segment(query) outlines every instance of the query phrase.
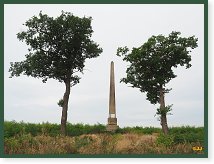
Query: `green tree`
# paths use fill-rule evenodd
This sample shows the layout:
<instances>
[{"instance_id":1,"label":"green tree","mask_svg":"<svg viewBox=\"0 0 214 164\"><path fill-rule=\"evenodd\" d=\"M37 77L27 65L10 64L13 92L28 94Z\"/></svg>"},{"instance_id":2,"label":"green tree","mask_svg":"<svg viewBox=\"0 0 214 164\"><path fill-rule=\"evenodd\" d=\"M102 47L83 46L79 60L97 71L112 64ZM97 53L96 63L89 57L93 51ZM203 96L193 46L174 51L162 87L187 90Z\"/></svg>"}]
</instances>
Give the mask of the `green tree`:
<instances>
[{"instance_id":1,"label":"green tree","mask_svg":"<svg viewBox=\"0 0 214 164\"><path fill-rule=\"evenodd\" d=\"M126 77L121 79L121 82L128 83L135 88L139 88L141 92L146 92L147 98L152 104L160 103L160 108L157 109L157 114L159 114L162 128L164 134L168 134L167 116L166 118L167 112L171 111L171 105L165 107L165 93L168 93L171 89L166 88L166 84L172 79L176 77L172 69L175 68L179 65L182 66L186 65L186 69L191 67L190 60L191 62L191 57L189 54L191 50L197 47L197 43L198 39L193 36L186 38L180 36L181 32L171 32L168 37L162 36L164 35L153 36L146 42L141 46L137 48L133 48L130 53L128 47L121 48L120 46L117 50L117 56L123 57L123 60L130 63L126 71L127 75Z\"/></svg>"},{"instance_id":2,"label":"green tree","mask_svg":"<svg viewBox=\"0 0 214 164\"><path fill-rule=\"evenodd\" d=\"M80 78L77 74L77 72L83 73L84 63L87 58L93 58L98 56L102 51L98 44L94 42L91 38L93 31L91 25L92 17L86 17L80 18L74 15L69 12L64 12L62 11L61 15L55 18L49 16L40 12L38 16L34 16L28 20L24 24L28 29L17 34L17 38L21 41L25 41L30 48L28 49L29 53L25 55L26 59L24 61L11 63L11 68L10 66L9 72L11 72L11 77L15 76L19 76L22 74L33 77L37 78L41 78L44 83L50 78L58 80L60 82L64 82L66 87L65 92L63 98L61 122L61 133L65 135L66 131L67 114L69 97L70 93L70 88L78 83L79 83Z\"/></svg>"}]
</instances>

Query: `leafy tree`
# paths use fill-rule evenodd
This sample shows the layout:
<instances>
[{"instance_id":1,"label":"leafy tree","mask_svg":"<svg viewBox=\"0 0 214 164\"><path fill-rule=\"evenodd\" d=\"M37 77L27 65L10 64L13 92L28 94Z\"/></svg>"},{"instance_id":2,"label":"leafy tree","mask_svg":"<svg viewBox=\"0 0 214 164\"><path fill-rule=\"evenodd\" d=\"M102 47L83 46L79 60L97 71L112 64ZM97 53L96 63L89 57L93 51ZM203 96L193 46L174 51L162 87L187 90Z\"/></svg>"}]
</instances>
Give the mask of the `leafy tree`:
<instances>
[{"instance_id":1,"label":"leafy tree","mask_svg":"<svg viewBox=\"0 0 214 164\"><path fill-rule=\"evenodd\" d=\"M25 61L11 63L11 68L10 66L9 72L11 72L11 77L15 76L19 76L22 74L33 77L37 78L41 78L44 83L50 78L58 80L60 82L64 82L66 88L61 105L62 105L61 130L61 133L65 135L66 131L67 114L69 97L70 93L70 88L78 83L79 83L80 78L77 74L77 72L83 73L84 63L87 58L93 58L98 56L102 51L98 44L91 40L91 38L93 31L91 25L92 17L87 18L87 17L80 18L74 15L69 12L64 12L62 11L61 15L55 18L49 16L40 12L38 16L34 16L28 20L24 24L28 29L17 34L17 38L21 41L25 41L30 48L28 49L29 53L25 55L26 59Z\"/></svg>"},{"instance_id":2,"label":"leafy tree","mask_svg":"<svg viewBox=\"0 0 214 164\"><path fill-rule=\"evenodd\" d=\"M197 43L198 39L193 36L186 38L180 36L181 32L171 32L168 37L162 36L164 35L153 36L146 42L141 46L137 48L133 48L129 54L129 50L127 47L121 48L120 46L117 50L117 55L124 58L122 59L130 63L130 64L126 71L127 75L126 77L121 79L121 82L127 83L131 84L132 87L139 88L141 92L146 92L147 98L152 104L160 103L160 108L158 109L156 114L159 114L162 128L164 134L168 134L168 128L166 115L171 109L171 105L165 107L165 102L164 98L166 93L168 93L171 89L166 88L166 84L172 79L176 77L173 71L173 68L179 66L186 66L186 68L190 68L191 66L190 62L192 57L188 54L192 51L190 50L198 47Z\"/></svg>"}]
</instances>

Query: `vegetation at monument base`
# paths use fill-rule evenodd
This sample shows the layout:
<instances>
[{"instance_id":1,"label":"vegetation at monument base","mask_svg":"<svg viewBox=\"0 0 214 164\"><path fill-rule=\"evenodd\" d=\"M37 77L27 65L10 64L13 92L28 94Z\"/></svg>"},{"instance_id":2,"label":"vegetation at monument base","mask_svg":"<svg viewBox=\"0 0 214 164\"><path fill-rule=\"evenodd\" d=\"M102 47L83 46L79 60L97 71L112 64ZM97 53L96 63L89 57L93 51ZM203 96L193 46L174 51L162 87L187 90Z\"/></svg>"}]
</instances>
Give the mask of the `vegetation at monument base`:
<instances>
[{"instance_id":1,"label":"vegetation at monument base","mask_svg":"<svg viewBox=\"0 0 214 164\"><path fill-rule=\"evenodd\" d=\"M203 147L204 143L204 127L175 127L169 128L169 134L165 136L160 128L148 127L131 127L119 128L116 133L109 133L105 131L106 126L101 124L92 125L82 124L67 124L67 129L68 135L64 136L60 134L60 125L47 123L36 124L20 122L20 123L14 121L10 122L6 121L4 124L4 150L5 154L196 154L203 154L204 150L197 151L193 150L193 147Z\"/></svg>"}]
</instances>

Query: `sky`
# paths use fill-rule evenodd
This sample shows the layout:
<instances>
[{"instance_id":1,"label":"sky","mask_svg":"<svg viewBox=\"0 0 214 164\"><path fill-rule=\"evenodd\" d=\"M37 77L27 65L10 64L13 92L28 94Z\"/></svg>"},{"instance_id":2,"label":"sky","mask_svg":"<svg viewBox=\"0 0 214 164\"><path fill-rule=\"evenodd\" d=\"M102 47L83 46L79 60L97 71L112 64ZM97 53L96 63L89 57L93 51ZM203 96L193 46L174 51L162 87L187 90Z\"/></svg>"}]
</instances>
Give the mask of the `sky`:
<instances>
[{"instance_id":1,"label":"sky","mask_svg":"<svg viewBox=\"0 0 214 164\"><path fill-rule=\"evenodd\" d=\"M180 31L183 37L188 37L194 35L198 38L198 47L192 51L192 67L189 69L179 67L174 70L177 77L169 82L167 87L172 89L171 93L166 94L165 100L167 105L173 104L172 115L168 115L168 124L170 127L187 125L194 126L203 126L204 122L204 29L204 14L203 5L192 5L188 4L172 5L155 4L117 5L76 5L72 4L60 5L36 5L10 4L4 5L4 119L8 121L12 120L36 123L46 122L57 123L59 124L61 119L61 109L57 104L58 100L62 98L65 90L65 85L55 80L50 79L45 83L40 79L24 76L9 78L9 72L10 62L15 62L24 60L25 56L28 52L28 48L24 42L20 42L16 37L16 34L26 29L23 23L34 15L38 15L40 11L51 16L56 17L60 15L62 10L70 12L77 16L81 17L85 16L93 18L92 23L93 32L92 39L100 45L103 49L103 53L97 58L86 60L84 74L81 75L80 83L71 88L68 111L68 122L75 123L94 124L98 123L107 124L108 113L109 93L110 62L114 60L115 72L116 96L116 110L119 127L130 126L150 126L161 127L157 117L154 116L159 105L152 105L146 98L146 93L142 93L136 88L131 88L128 84L120 83L120 79L126 76L125 72L128 64L119 57L115 55L118 47L125 46L131 48L140 46L144 43L153 35L157 35L162 34L166 36L173 31Z\"/></svg>"}]
</instances>

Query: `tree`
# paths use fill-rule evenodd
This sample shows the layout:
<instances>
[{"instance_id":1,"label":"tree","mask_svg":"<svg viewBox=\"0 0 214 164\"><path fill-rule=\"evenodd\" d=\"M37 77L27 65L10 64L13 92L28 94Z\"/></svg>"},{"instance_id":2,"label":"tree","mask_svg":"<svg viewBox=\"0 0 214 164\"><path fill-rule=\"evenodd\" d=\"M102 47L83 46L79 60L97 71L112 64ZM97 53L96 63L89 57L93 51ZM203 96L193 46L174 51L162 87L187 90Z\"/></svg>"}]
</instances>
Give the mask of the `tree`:
<instances>
[{"instance_id":1,"label":"tree","mask_svg":"<svg viewBox=\"0 0 214 164\"><path fill-rule=\"evenodd\" d=\"M135 88L139 88L141 92L146 92L147 99L153 104L160 103L160 108L158 108L156 114L160 114L160 120L163 132L166 134L168 133L168 128L166 115L171 109L171 105L167 106L165 104L165 93L168 93L171 89L166 88L166 84L172 79L176 77L172 69L175 68L179 65L182 66L186 65L186 69L191 67L190 60L191 62L191 57L189 54L191 50L197 47L197 43L198 39L193 36L186 38L180 36L181 32L171 32L168 37L162 36L164 35L153 36L146 42L141 46L137 48L133 48L129 54L129 50L127 47L121 48L120 46L117 50L117 56L123 57L123 60L130 63L126 71L127 75L126 77L121 79L121 82L128 83Z\"/></svg>"},{"instance_id":2,"label":"tree","mask_svg":"<svg viewBox=\"0 0 214 164\"><path fill-rule=\"evenodd\" d=\"M19 76L22 74L33 77L37 78L41 78L44 83L50 78L58 80L60 82L64 82L66 87L65 92L63 98L61 122L61 132L64 136L66 133L66 128L67 116L68 104L70 92L70 88L78 83L79 83L80 78L77 74L77 72L83 73L84 64L86 59L91 58L97 57L102 51L98 44L94 42L91 38L93 31L91 25L91 17L86 17L80 18L74 15L69 12L64 12L62 11L61 15L55 18L49 16L40 12L38 17L34 16L28 20L24 24L28 29L17 34L17 38L21 41L25 41L30 48L28 49L29 53L25 55L26 59L25 61L11 63L11 68L10 66L9 72L11 72L11 77L15 76Z\"/></svg>"}]
</instances>

